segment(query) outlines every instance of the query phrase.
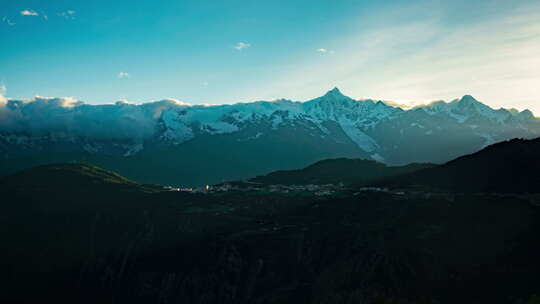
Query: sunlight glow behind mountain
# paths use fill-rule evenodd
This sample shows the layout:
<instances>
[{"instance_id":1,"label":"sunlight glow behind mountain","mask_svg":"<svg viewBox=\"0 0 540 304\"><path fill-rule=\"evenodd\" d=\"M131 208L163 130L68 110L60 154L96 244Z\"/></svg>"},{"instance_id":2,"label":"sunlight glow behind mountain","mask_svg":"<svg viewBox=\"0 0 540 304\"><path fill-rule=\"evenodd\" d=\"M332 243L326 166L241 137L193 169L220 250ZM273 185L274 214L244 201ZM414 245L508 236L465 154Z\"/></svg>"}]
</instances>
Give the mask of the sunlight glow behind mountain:
<instances>
[{"instance_id":1,"label":"sunlight glow behind mountain","mask_svg":"<svg viewBox=\"0 0 540 304\"><path fill-rule=\"evenodd\" d=\"M71 96L95 105L125 99L136 103L174 97L193 104L219 104L287 97L296 100L307 100L318 96L324 89L334 86L345 88L351 97L389 100L410 106L471 94L494 108L530 109L540 114L540 38L540 4L533 0L503 1L396 1L381 3L377 1L292 1L285 3L238 1L202 1L160 2L142 1L135 4L126 1L106 2L39 3L24 0L6 2L0 14L0 35L3 47L0 56L0 103L6 97L22 99L34 96Z\"/></svg>"}]
</instances>

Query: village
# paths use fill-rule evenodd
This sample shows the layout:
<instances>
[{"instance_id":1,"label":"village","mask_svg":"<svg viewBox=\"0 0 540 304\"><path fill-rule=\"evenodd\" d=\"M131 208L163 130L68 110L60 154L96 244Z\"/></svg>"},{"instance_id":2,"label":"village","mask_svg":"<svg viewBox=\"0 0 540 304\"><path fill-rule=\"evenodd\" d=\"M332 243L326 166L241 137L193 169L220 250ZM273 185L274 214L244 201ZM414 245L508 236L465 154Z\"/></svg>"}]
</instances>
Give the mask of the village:
<instances>
[{"instance_id":1,"label":"village","mask_svg":"<svg viewBox=\"0 0 540 304\"><path fill-rule=\"evenodd\" d=\"M465 193L459 193L410 188L406 189L392 189L385 187L376 187L372 186L358 187L353 187L340 182L336 184L317 184L295 185L269 184L258 183L247 181L235 181L233 182L226 182L214 185L206 185L194 188L166 186L164 187L167 191L186 192L206 195L233 192L257 192L262 193L289 194L293 195L306 194L322 197L333 196L346 193L355 196L372 193L384 193L389 195L394 199L406 201L411 200L439 200L446 201L450 203L455 202L460 195L466 195ZM526 201L536 207L540 207L540 195L526 194L507 194L485 193L470 193L469 195L491 196L499 199L505 197L517 198Z\"/></svg>"},{"instance_id":2,"label":"village","mask_svg":"<svg viewBox=\"0 0 540 304\"><path fill-rule=\"evenodd\" d=\"M258 183L247 181L236 181L234 182L227 182L214 185L206 185L194 188L166 186L165 189L169 191L196 193L203 194L211 194L229 192L254 192L284 194L311 194L317 196L331 196L340 193L346 192L355 196L365 193L371 193L375 192L382 193L387 193L405 199L412 197L434 198L441 195L429 193L411 192L407 192L399 190L394 190L384 187L359 187L361 188L352 187L343 183L331 184L316 184L296 185L268 184Z\"/></svg>"},{"instance_id":3,"label":"village","mask_svg":"<svg viewBox=\"0 0 540 304\"><path fill-rule=\"evenodd\" d=\"M193 193L208 194L224 192L254 192L277 193L281 193L285 194L292 193L310 193L317 196L328 196L342 191L349 190L343 183L318 185L315 184L299 185L263 184L246 181L241 181L239 182L229 182L212 185L206 185L194 188L184 187L165 186L165 189L169 191L188 192Z\"/></svg>"}]
</instances>

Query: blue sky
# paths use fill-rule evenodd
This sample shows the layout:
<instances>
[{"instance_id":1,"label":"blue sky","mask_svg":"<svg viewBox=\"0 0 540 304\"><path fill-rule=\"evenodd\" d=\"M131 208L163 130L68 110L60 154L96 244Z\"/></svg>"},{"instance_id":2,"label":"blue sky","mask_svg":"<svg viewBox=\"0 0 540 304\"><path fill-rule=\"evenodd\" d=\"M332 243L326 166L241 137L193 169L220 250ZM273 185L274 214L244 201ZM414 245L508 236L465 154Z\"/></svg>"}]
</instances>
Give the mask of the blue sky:
<instances>
[{"instance_id":1,"label":"blue sky","mask_svg":"<svg viewBox=\"0 0 540 304\"><path fill-rule=\"evenodd\" d=\"M68 1L52 0L46 1L0 0L0 94L10 98L28 98L36 95L53 97L68 96L95 104L125 99L135 102L174 98L194 104L207 103L212 104L281 98L304 100L318 96L336 85L350 97L393 100L405 104L416 104L442 99L449 100L469 93L493 107L529 108L540 115L540 3L536 0L492 1L302 1L298 0L278 1Z\"/></svg>"}]
</instances>

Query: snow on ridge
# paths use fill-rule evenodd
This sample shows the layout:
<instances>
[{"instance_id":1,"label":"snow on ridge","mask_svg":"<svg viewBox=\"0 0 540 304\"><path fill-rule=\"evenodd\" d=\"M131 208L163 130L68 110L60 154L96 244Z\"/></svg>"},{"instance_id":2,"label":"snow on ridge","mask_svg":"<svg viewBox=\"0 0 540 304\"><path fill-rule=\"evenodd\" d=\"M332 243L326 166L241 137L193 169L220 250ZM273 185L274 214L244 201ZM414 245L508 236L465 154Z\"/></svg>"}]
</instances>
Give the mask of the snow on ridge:
<instances>
[{"instance_id":1,"label":"snow on ridge","mask_svg":"<svg viewBox=\"0 0 540 304\"><path fill-rule=\"evenodd\" d=\"M90 105L72 98L55 98L37 97L27 100L17 100L9 99L0 105L0 132L21 132L36 136L54 132L99 139L130 139L136 146L155 136L169 143L179 144L194 138L198 133L221 134L237 132L251 122L262 120L268 121L274 129L298 119L309 122L326 134L330 132L322 125L326 121L334 121L339 124L346 134L363 150L374 153L379 147L376 141L366 133L382 121L399 118L401 114L421 108L430 115L445 115L462 124L475 115L500 123L505 122L510 118L521 121L535 118L529 110L521 111L495 110L467 95L462 98L449 102L440 101L406 110L399 107L390 105L386 102L369 99L356 100L342 94L336 87L323 96L304 102L285 100L268 101L215 105L191 105L175 99L166 99L147 103L137 104L121 101L112 104ZM138 153L136 148L133 153Z\"/></svg>"},{"instance_id":2,"label":"snow on ridge","mask_svg":"<svg viewBox=\"0 0 540 304\"><path fill-rule=\"evenodd\" d=\"M156 131L164 128L162 138L171 140L175 142L183 142L194 137L193 123L200 125L200 130L212 134L232 133L239 130L239 124L262 117L270 117L274 112L281 111L287 114L287 119L293 119L303 114L301 103L284 100L269 102L240 103L231 105L215 105L211 106L197 105L190 105L175 99L166 99L149 103L137 104L121 101L112 104L92 105L70 98L54 98L36 97L28 100L18 100L10 99L0 105L0 131L6 132L27 133L33 136L43 135L52 132L63 132L82 137L92 137L98 139L132 139L141 142L156 135Z\"/></svg>"},{"instance_id":3,"label":"snow on ridge","mask_svg":"<svg viewBox=\"0 0 540 304\"><path fill-rule=\"evenodd\" d=\"M261 101L250 103L240 103L229 105L220 105L206 106L196 105L184 110L172 109L167 110L163 116L170 116L169 112L176 112L176 117L173 121L169 119L164 119L165 128L169 134L174 133L189 134L175 139L183 141L193 138L193 126L198 125L199 130L211 134L222 134L235 132L239 130L242 123L256 119L265 118L269 118L277 112L281 111L287 114L287 118L292 119L296 118L302 114L300 103L284 100L272 102ZM276 127L283 122L283 118L279 116L274 116L273 123Z\"/></svg>"},{"instance_id":4,"label":"snow on ridge","mask_svg":"<svg viewBox=\"0 0 540 304\"><path fill-rule=\"evenodd\" d=\"M375 140L363 132L359 126L355 122L343 117L338 122L339 124L350 139L354 142L362 149L367 152L372 152L378 149L380 147Z\"/></svg>"},{"instance_id":5,"label":"snow on ridge","mask_svg":"<svg viewBox=\"0 0 540 304\"><path fill-rule=\"evenodd\" d=\"M477 100L473 97L469 95L465 95L460 99L455 99L449 102L441 101L436 101L426 105L420 105L413 108L414 109L421 109L431 115L441 114L446 115L454 119L460 123L462 123L475 116L479 116L498 123L501 124L514 117L520 120L528 120L535 119L534 114L529 110L520 111L513 109L506 109L502 108L498 109L494 109L487 105Z\"/></svg>"},{"instance_id":6,"label":"snow on ridge","mask_svg":"<svg viewBox=\"0 0 540 304\"><path fill-rule=\"evenodd\" d=\"M199 132L211 134L220 134L236 132L247 122L259 119L269 119L275 129L284 123L297 119L307 120L319 127L323 132L328 133L321 123L327 120L333 120L339 123L355 142L364 149L372 150L376 145L373 140L367 139L364 133L353 129L373 125L379 120L391 114L395 108L370 100L358 101L342 95L337 88L322 97L308 102L296 102L288 100L264 101L226 105L190 105L174 99L166 99L149 103L137 104L121 101L112 104L90 105L74 99L64 98L46 98L38 97L26 101L9 100L0 109L0 117L5 118L0 121L0 131L13 131L26 132L33 135L44 134L51 132L65 132L76 136L89 137L99 139L131 139L137 143L141 143L157 134L164 140L178 144L191 139Z\"/></svg>"},{"instance_id":7,"label":"snow on ridge","mask_svg":"<svg viewBox=\"0 0 540 304\"><path fill-rule=\"evenodd\" d=\"M165 111L162 115L162 119L165 129L161 137L163 140L175 143L179 143L184 142L194 137L193 130L182 121L178 112L176 111Z\"/></svg>"},{"instance_id":8,"label":"snow on ridge","mask_svg":"<svg viewBox=\"0 0 540 304\"><path fill-rule=\"evenodd\" d=\"M126 156L131 156L136 154L144 149L144 145L142 143L138 143L130 146L124 146L125 149L126 147L126 151L123 156L128 157Z\"/></svg>"},{"instance_id":9,"label":"snow on ridge","mask_svg":"<svg viewBox=\"0 0 540 304\"><path fill-rule=\"evenodd\" d=\"M385 158L380 155L381 154L376 153L374 154L373 155L372 153L371 158L374 160L381 163L385 163L386 162Z\"/></svg>"},{"instance_id":10,"label":"snow on ridge","mask_svg":"<svg viewBox=\"0 0 540 304\"><path fill-rule=\"evenodd\" d=\"M395 115L404 111L399 108L390 106L383 102L370 99L356 100L343 95L336 88L322 97L317 98L304 103L304 108L307 114L318 119L318 122L329 120L336 121L351 140L356 143L358 147L367 152L372 152L380 148L376 141L365 133L366 130L374 127L380 122L386 119L393 119Z\"/></svg>"},{"instance_id":11,"label":"snow on ridge","mask_svg":"<svg viewBox=\"0 0 540 304\"><path fill-rule=\"evenodd\" d=\"M404 110L387 105L381 101L376 101L369 99L355 100L345 96L341 98L337 98L334 96L331 98L324 98L324 96L303 103L306 114L310 115L320 120L320 121L329 120L339 121L340 118L345 117L349 120L353 120L357 123L361 125L367 121L369 125L373 126L381 120L394 117L392 116Z\"/></svg>"},{"instance_id":12,"label":"snow on ridge","mask_svg":"<svg viewBox=\"0 0 540 304\"><path fill-rule=\"evenodd\" d=\"M476 134L484 139L484 143L481 148L483 149L484 148L493 144L497 142L495 134L482 133L478 133Z\"/></svg>"}]
</instances>

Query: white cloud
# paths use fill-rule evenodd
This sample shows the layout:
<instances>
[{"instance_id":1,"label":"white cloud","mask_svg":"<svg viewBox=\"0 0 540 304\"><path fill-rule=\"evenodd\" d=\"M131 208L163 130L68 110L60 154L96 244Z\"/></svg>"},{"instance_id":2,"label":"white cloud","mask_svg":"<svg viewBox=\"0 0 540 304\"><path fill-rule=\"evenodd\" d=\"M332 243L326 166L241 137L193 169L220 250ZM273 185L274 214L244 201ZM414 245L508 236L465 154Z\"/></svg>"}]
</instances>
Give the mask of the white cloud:
<instances>
[{"instance_id":1,"label":"white cloud","mask_svg":"<svg viewBox=\"0 0 540 304\"><path fill-rule=\"evenodd\" d=\"M6 23L7 25L12 26L16 24L16 23L6 17L3 17L2 20L2 22Z\"/></svg>"},{"instance_id":2,"label":"white cloud","mask_svg":"<svg viewBox=\"0 0 540 304\"><path fill-rule=\"evenodd\" d=\"M39 13L33 10L22 10L20 13L21 15L26 16L38 16L39 14Z\"/></svg>"},{"instance_id":3,"label":"white cloud","mask_svg":"<svg viewBox=\"0 0 540 304\"><path fill-rule=\"evenodd\" d=\"M121 79L127 78L130 78L130 74L126 72L121 72L116 76Z\"/></svg>"},{"instance_id":4,"label":"white cloud","mask_svg":"<svg viewBox=\"0 0 540 304\"><path fill-rule=\"evenodd\" d=\"M7 90L6 86L2 83L0 83L0 103L4 103L8 100L5 97Z\"/></svg>"},{"instance_id":5,"label":"white cloud","mask_svg":"<svg viewBox=\"0 0 540 304\"><path fill-rule=\"evenodd\" d=\"M69 10L62 12L58 13L58 16L64 17L64 18L73 20L74 18L75 20L74 14L75 16L76 12L75 10Z\"/></svg>"},{"instance_id":6,"label":"white cloud","mask_svg":"<svg viewBox=\"0 0 540 304\"><path fill-rule=\"evenodd\" d=\"M234 47L235 49L240 51L247 48L251 47L251 44L244 42L238 42Z\"/></svg>"},{"instance_id":7,"label":"white cloud","mask_svg":"<svg viewBox=\"0 0 540 304\"><path fill-rule=\"evenodd\" d=\"M331 50L324 48L320 48L316 50L318 52L324 54L333 54L336 53L332 50Z\"/></svg>"}]
</instances>

